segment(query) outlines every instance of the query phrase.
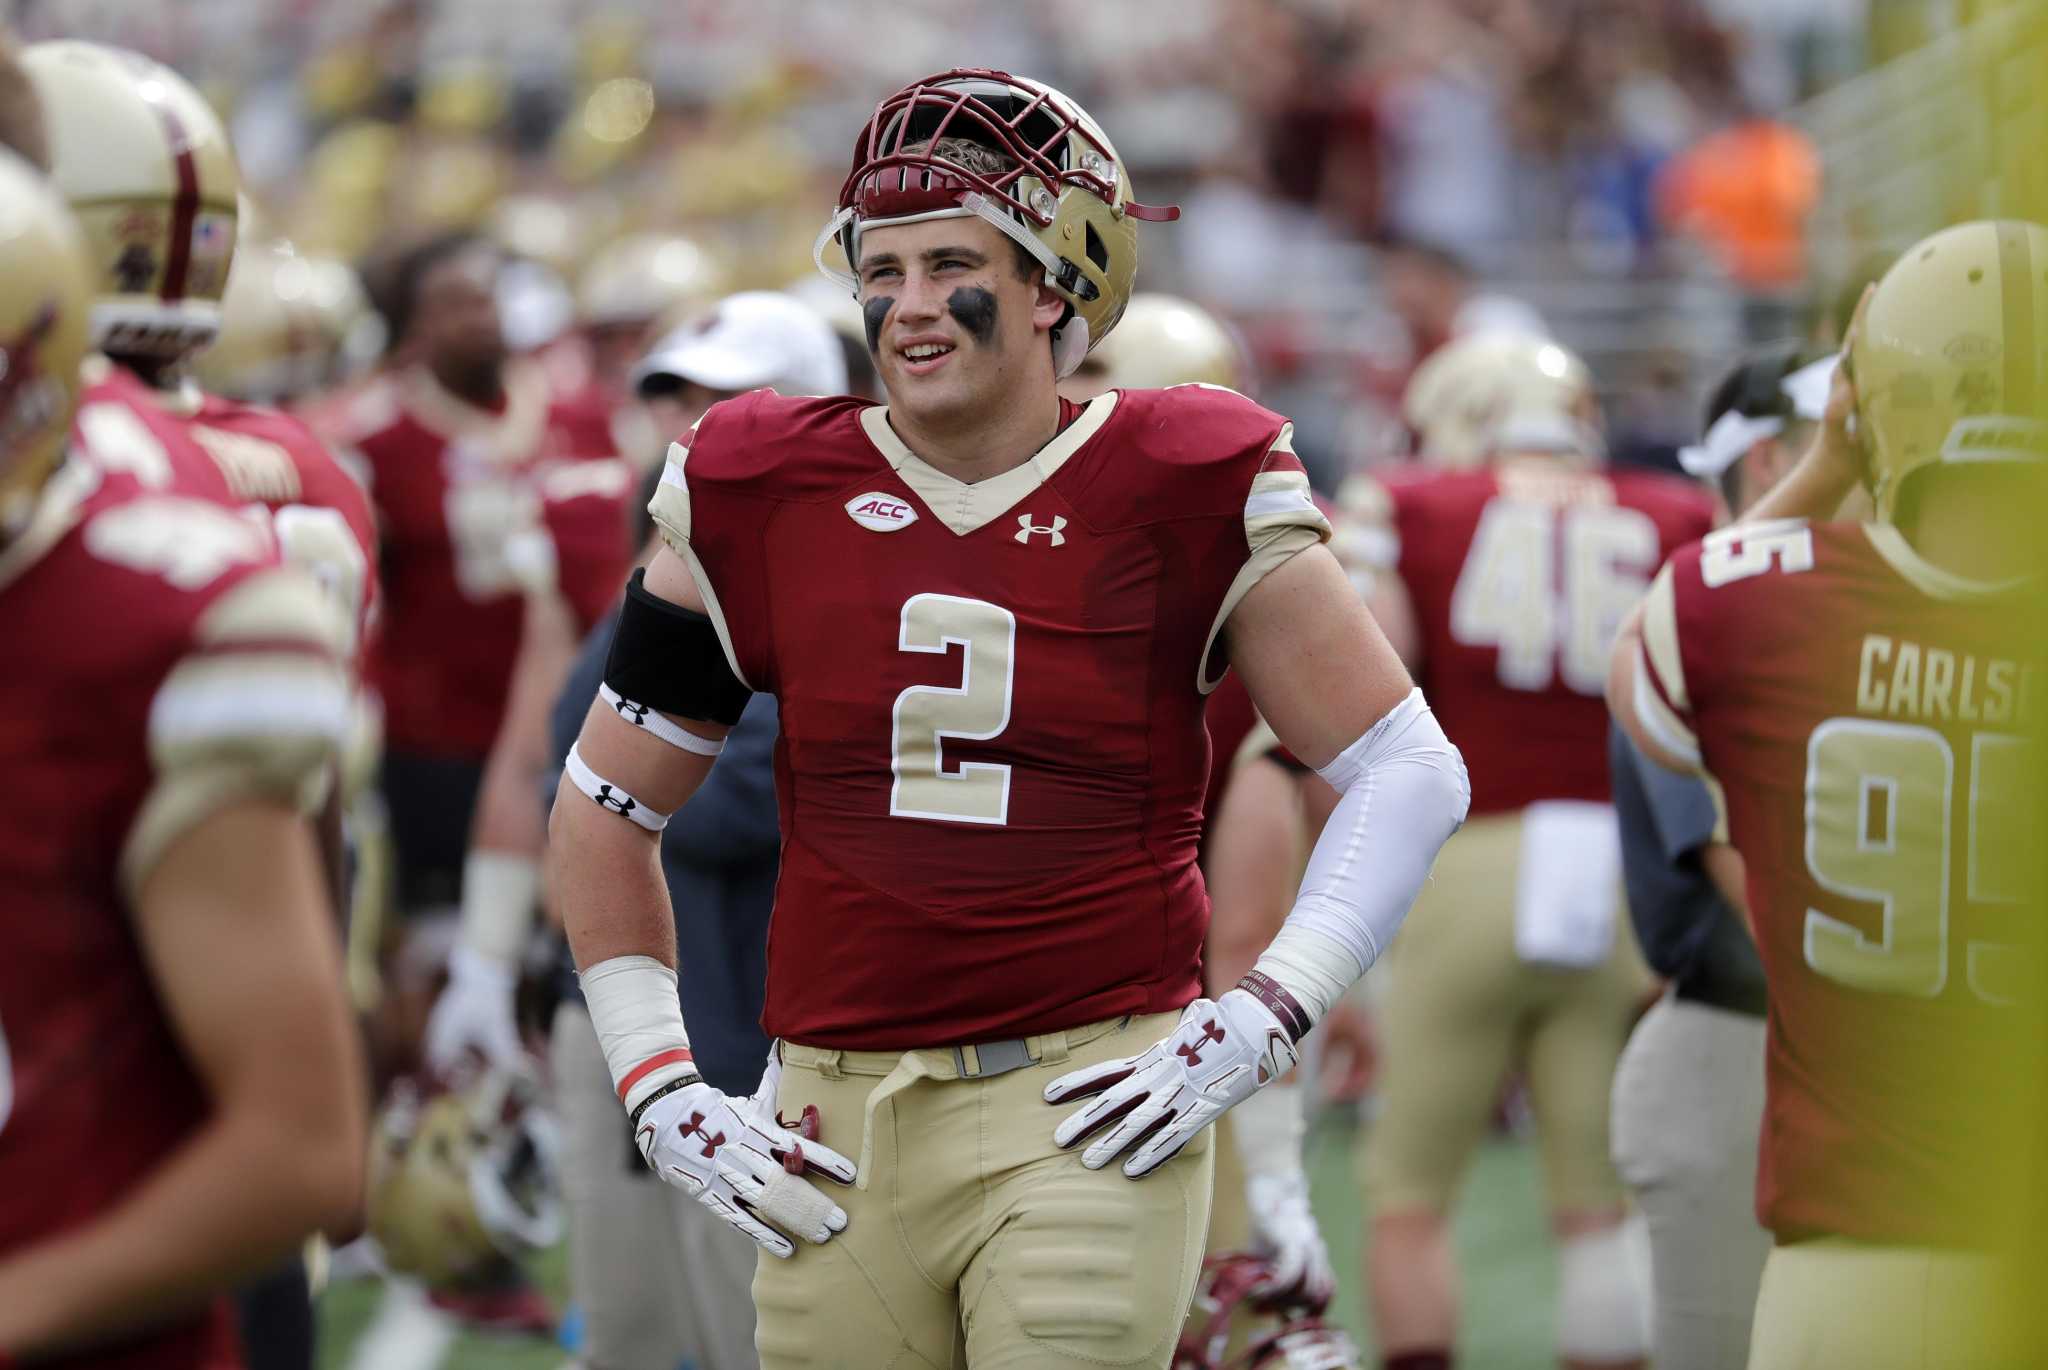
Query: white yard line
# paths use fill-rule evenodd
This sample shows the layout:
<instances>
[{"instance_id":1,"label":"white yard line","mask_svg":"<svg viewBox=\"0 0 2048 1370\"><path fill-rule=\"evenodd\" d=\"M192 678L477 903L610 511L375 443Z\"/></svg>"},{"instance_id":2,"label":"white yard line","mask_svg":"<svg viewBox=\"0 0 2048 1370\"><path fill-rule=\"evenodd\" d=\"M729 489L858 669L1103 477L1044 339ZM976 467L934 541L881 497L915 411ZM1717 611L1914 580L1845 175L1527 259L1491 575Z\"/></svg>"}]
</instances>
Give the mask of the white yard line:
<instances>
[{"instance_id":1,"label":"white yard line","mask_svg":"<svg viewBox=\"0 0 2048 1370\"><path fill-rule=\"evenodd\" d=\"M431 1308L421 1287L407 1281L389 1281L375 1316L358 1338L347 1362L347 1370L435 1370L446 1358L459 1333L454 1321Z\"/></svg>"}]
</instances>

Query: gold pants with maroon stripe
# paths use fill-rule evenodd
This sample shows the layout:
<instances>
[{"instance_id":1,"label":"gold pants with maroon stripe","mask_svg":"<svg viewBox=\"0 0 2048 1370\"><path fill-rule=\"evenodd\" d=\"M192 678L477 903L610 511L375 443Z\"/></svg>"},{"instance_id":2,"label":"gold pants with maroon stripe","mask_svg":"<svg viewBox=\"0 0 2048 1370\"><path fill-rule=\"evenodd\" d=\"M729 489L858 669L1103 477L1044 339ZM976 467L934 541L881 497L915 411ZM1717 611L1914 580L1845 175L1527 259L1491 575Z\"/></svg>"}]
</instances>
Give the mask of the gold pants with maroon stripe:
<instances>
[{"instance_id":1,"label":"gold pants with maroon stripe","mask_svg":"<svg viewBox=\"0 0 2048 1370\"><path fill-rule=\"evenodd\" d=\"M848 1189L821 1182L848 1214L848 1228L821 1247L800 1243L792 1260L761 1255L753 1283L763 1370L890 1370L1060 1366L1167 1367L1201 1266L1212 1184L1211 1134L1199 1135L1180 1155L1141 1181L1127 1179L1116 1162L1095 1172L1051 1143L1054 1127L1075 1105L1052 1107L1042 1100L1045 1085L1068 1070L1143 1051L1171 1031L1179 1015L1161 1014L1105 1022L1025 1040L1034 1064L979 1079L973 1048L884 1053L823 1050L785 1042L779 1112L787 1119L817 1105L823 1143L859 1160L859 1183Z\"/></svg>"}]
</instances>

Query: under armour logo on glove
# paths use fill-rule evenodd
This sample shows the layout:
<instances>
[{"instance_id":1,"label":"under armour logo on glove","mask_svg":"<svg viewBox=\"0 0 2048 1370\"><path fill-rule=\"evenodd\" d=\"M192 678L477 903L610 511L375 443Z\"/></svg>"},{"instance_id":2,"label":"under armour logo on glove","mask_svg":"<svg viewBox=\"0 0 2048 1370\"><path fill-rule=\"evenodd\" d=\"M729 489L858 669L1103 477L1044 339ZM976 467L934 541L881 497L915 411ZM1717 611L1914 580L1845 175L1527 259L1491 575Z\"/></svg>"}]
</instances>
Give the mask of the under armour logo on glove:
<instances>
[{"instance_id":1,"label":"under armour logo on glove","mask_svg":"<svg viewBox=\"0 0 2048 1370\"><path fill-rule=\"evenodd\" d=\"M726 1138L723 1132L713 1134L704 1128L704 1115L700 1112L692 1115L688 1121L679 1126L679 1131L682 1136L688 1137L694 1135L698 1136L703 1145L702 1155L707 1158L714 1158L719 1147L725 1144Z\"/></svg>"},{"instance_id":2,"label":"under armour logo on glove","mask_svg":"<svg viewBox=\"0 0 2048 1370\"><path fill-rule=\"evenodd\" d=\"M850 1185L857 1177L854 1163L817 1140L820 1129L815 1107L805 1106L799 1132L782 1125L775 1114L782 1067L772 1055L759 1090L750 1098L732 1098L696 1079L644 1103L635 1133L645 1159L659 1177L686 1192L773 1255L786 1259L796 1253L794 1238L821 1244L846 1227L847 1215L814 1183L819 1177Z\"/></svg>"},{"instance_id":3,"label":"under armour logo on glove","mask_svg":"<svg viewBox=\"0 0 2048 1370\"><path fill-rule=\"evenodd\" d=\"M1189 1066L1199 1065L1202 1059L1199 1052L1203 1045L1201 1040L1188 1043L1183 1043L1175 1048L1176 1054L1181 1055ZM1225 1034L1213 1019L1203 1027L1202 1035L1212 1041L1219 1043L1225 1041Z\"/></svg>"},{"instance_id":4,"label":"under armour logo on glove","mask_svg":"<svg viewBox=\"0 0 2048 1370\"><path fill-rule=\"evenodd\" d=\"M1188 1006L1172 1034L1137 1055L1113 1059L1063 1075L1044 1088L1045 1100L1053 1105L1095 1096L1056 1127L1052 1139L1061 1148L1073 1147L1101 1129L1109 1129L1083 1152L1082 1163L1097 1170L1128 1148L1135 1148L1123 1167L1126 1176L1138 1179L1165 1163L1222 1113L1293 1067L1298 1057L1291 1038L1268 1007L1244 989L1232 989L1216 1001L1198 999Z\"/></svg>"},{"instance_id":5,"label":"under armour logo on glove","mask_svg":"<svg viewBox=\"0 0 2048 1370\"><path fill-rule=\"evenodd\" d=\"M1067 520L1062 516L1053 516L1050 526L1034 524L1031 514L1018 515L1020 530L1014 537L1017 542L1028 545L1033 535L1048 535L1052 547L1062 546L1066 540L1062 531L1067 524Z\"/></svg>"},{"instance_id":6,"label":"under armour logo on glove","mask_svg":"<svg viewBox=\"0 0 2048 1370\"><path fill-rule=\"evenodd\" d=\"M629 815L637 806L637 801L629 797L622 798L613 794L613 785L606 783L600 785L594 799L602 807L622 815Z\"/></svg>"}]
</instances>

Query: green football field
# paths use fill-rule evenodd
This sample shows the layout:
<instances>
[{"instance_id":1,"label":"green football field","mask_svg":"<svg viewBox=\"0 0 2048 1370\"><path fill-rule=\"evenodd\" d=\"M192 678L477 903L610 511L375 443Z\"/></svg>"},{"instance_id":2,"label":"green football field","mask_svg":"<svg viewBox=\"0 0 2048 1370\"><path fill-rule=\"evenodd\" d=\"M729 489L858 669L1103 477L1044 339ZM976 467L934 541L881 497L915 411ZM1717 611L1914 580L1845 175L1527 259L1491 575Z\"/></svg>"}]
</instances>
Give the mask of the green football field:
<instances>
[{"instance_id":1,"label":"green football field","mask_svg":"<svg viewBox=\"0 0 2048 1370\"><path fill-rule=\"evenodd\" d=\"M1455 1235L1464 1277L1465 1324L1460 1349L1462 1362L1499 1370L1545 1370L1555 1364L1553 1334L1554 1267L1547 1242L1536 1155L1529 1142L1499 1140L1482 1148L1456 1214ZM322 1301L320 1370L554 1370L570 1359L563 1349L543 1341L462 1335L410 1295L389 1292L373 1281L353 1281L332 1287ZM1341 1280L1333 1315L1371 1353L1371 1332L1360 1285L1363 1215L1350 1164L1356 1131L1348 1121L1325 1120L1310 1134L1308 1154L1316 1205ZM559 1253L539 1261L535 1274L558 1304L566 1297L565 1274Z\"/></svg>"}]
</instances>

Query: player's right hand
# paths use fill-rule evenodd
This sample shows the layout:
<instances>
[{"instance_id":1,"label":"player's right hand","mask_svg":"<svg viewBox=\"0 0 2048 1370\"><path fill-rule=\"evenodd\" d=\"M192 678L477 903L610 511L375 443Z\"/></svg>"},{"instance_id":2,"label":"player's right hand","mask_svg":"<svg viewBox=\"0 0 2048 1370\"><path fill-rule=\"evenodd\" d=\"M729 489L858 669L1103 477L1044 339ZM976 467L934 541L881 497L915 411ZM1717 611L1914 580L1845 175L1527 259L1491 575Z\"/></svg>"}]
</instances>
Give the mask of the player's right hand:
<instances>
[{"instance_id":1,"label":"player's right hand","mask_svg":"<svg viewBox=\"0 0 2048 1370\"><path fill-rule=\"evenodd\" d=\"M516 1024L515 1003L517 980L514 970L459 945L450 956L448 983L434 1004L426 1027L424 1050L427 1068L442 1079L455 1079L478 1063L499 1069L518 1070L526 1065L526 1053Z\"/></svg>"},{"instance_id":2,"label":"player's right hand","mask_svg":"<svg viewBox=\"0 0 2048 1370\"><path fill-rule=\"evenodd\" d=\"M772 1056L759 1090L751 1098L733 1099L699 1080L656 1097L639 1113L634 1138L644 1158L658 1176L688 1193L770 1253L786 1259L796 1252L789 1234L820 1245L846 1226L848 1215L807 1177L818 1174L843 1184L853 1184L857 1167L838 1153L782 1125L775 1111L781 1064Z\"/></svg>"}]
</instances>

